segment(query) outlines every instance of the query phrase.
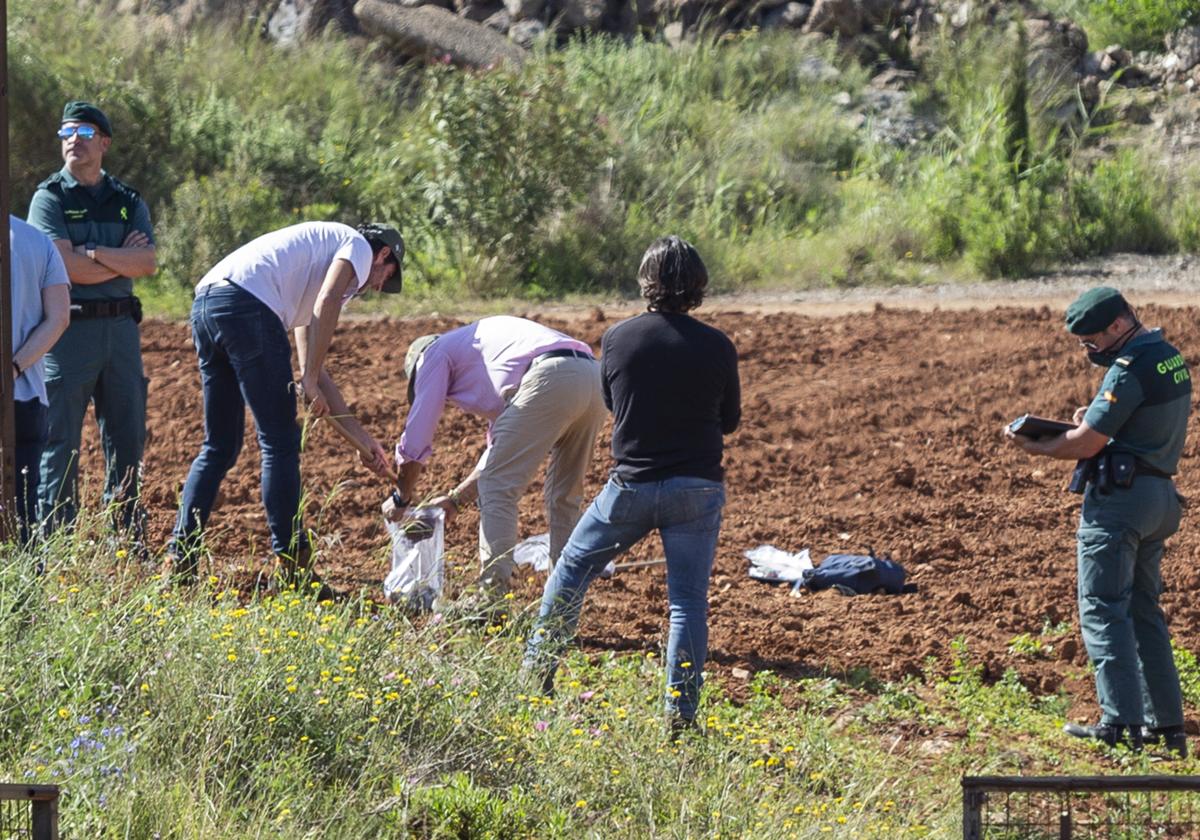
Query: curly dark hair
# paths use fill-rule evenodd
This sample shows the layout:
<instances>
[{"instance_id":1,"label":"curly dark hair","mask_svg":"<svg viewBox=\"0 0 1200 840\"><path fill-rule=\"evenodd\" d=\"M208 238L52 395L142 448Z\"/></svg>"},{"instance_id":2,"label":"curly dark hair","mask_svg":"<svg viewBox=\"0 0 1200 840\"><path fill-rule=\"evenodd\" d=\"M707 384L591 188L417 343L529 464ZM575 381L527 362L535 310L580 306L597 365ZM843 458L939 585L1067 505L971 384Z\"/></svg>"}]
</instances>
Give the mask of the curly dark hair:
<instances>
[{"instance_id":1,"label":"curly dark hair","mask_svg":"<svg viewBox=\"0 0 1200 840\"><path fill-rule=\"evenodd\" d=\"M655 240L644 253L637 277L642 296L648 301L648 310L671 313L685 313L701 304L708 281L707 270L699 254L693 246L682 238L673 235Z\"/></svg>"}]
</instances>

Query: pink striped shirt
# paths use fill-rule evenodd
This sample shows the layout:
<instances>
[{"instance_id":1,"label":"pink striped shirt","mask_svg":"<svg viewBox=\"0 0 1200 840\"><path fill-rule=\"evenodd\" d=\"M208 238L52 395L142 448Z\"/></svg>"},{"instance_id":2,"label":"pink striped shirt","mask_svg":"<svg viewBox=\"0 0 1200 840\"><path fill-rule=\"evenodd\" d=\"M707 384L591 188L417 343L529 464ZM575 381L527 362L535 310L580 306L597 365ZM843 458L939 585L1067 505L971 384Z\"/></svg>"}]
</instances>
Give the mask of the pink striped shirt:
<instances>
[{"instance_id":1,"label":"pink striped shirt","mask_svg":"<svg viewBox=\"0 0 1200 840\"><path fill-rule=\"evenodd\" d=\"M433 437L446 403L450 403L467 412L489 419L488 446L491 442L491 425L504 409L536 356L552 350L569 349L593 353L587 344L530 320L508 316L485 318L443 334L424 351L418 364L414 398L407 417L404 432L395 450L397 463L424 462L432 452Z\"/></svg>"}]
</instances>

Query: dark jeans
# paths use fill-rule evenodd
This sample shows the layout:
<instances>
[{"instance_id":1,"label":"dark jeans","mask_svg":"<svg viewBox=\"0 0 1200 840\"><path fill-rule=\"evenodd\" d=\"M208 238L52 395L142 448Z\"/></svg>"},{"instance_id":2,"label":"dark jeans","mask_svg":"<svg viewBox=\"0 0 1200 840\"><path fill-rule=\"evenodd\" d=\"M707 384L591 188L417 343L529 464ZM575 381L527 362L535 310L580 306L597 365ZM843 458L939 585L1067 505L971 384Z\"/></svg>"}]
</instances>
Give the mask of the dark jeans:
<instances>
[{"instance_id":1,"label":"dark jeans","mask_svg":"<svg viewBox=\"0 0 1200 840\"><path fill-rule=\"evenodd\" d=\"M237 459L242 446L246 405L253 412L262 458L262 495L275 554L292 554L305 542L300 507L301 489L299 459L301 435L296 419L296 405L292 382L291 350L285 328L277 315L251 294L232 284L222 283L199 290L192 308L191 323L203 386L205 437L200 453L192 463L184 488L173 536L172 551L176 557L193 558L222 480Z\"/></svg>"},{"instance_id":2,"label":"dark jeans","mask_svg":"<svg viewBox=\"0 0 1200 840\"><path fill-rule=\"evenodd\" d=\"M14 402L16 490L16 513L22 544L29 541L32 526L37 522L37 505L41 458L48 438L48 425L47 408L37 399Z\"/></svg>"}]
</instances>

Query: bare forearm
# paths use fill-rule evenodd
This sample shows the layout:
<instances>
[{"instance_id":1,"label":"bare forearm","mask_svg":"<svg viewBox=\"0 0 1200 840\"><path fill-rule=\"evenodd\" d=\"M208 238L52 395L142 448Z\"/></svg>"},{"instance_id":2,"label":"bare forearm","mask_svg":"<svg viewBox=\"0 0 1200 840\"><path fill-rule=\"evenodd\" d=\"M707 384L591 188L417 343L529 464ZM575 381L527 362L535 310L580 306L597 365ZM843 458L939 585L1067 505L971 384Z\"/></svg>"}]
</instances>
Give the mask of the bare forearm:
<instances>
[{"instance_id":1,"label":"bare forearm","mask_svg":"<svg viewBox=\"0 0 1200 840\"><path fill-rule=\"evenodd\" d=\"M92 260L69 249L65 250L60 248L60 253L63 258L68 275L73 285L93 285L109 281L120 275L106 266Z\"/></svg>"},{"instance_id":2,"label":"bare forearm","mask_svg":"<svg viewBox=\"0 0 1200 840\"><path fill-rule=\"evenodd\" d=\"M369 448L375 441L355 416L332 378L327 371L322 370L320 380L320 388L330 408L330 418L338 420L337 424L352 443L358 443Z\"/></svg>"},{"instance_id":3,"label":"bare forearm","mask_svg":"<svg viewBox=\"0 0 1200 840\"><path fill-rule=\"evenodd\" d=\"M314 317L308 328L306 352L303 358L303 372L321 371L342 307L340 298L334 299L322 293L318 298L314 310Z\"/></svg>"},{"instance_id":4,"label":"bare forearm","mask_svg":"<svg viewBox=\"0 0 1200 840\"><path fill-rule=\"evenodd\" d=\"M1096 433L1086 434L1082 432L1086 427L1081 426L1056 436L1032 442L1026 446L1026 451L1032 454L1064 460L1077 460L1090 458L1102 449L1106 439L1096 439Z\"/></svg>"},{"instance_id":5,"label":"bare forearm","mask_svg":"<svg viewBox=\"0 0 1200 840\"><path fill-rule=\"evenodd\" d=\"M157 268L155 247L150 247L96 247L95 252L95 262L116 273L114 276L123 276L133 278L148 276L154 274Z\"/></svg>"},{"instance_id":6,"label":"bare forearm","mask_svg":"<svg viewBox=\"0 0 1200 840\"><path fill-rule=\"evenodd\" d=\"M13 360L19 369L24 371L37 362L54 345L65 330L69 322L69 316L58 319L46 319L39 323L13 355Z\"/></svg>"},{"instance_id":7,"label":"bare forearm","mask_svg":"<svg viewBox=\"0 0 1200 840\"><path fill-rule=\"evenodd\" d=\"M401 465L399 469L398 489L401 497L406 500L412 500L418 481L423 470L423 466L420 462L410 461Z\"/></svg>"}]
</instances>

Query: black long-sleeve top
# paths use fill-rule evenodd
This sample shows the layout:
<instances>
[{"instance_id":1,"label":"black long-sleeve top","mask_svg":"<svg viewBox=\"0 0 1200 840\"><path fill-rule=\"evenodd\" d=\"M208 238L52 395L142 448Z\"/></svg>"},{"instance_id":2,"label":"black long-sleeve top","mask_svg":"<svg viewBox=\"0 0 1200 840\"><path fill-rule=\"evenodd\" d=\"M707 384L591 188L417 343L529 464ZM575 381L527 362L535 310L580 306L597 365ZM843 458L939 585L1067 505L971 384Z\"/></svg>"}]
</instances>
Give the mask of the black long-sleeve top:
<instances>
[{"instance_id":1,"label":"black long-sleeve top","mask_svg":"<svg viewBox=\"0 0 1200 840\"><path fill-rule=\"evenodd\" d=\"M601 363L604 401L614 415L612 454L617 463L615 471L623 479L645 482L680 476L722 480L723 435L733 432L741 419L740 390L736 347L724 333L685 314L647 312L613 326L603 335Z\"/></svg>"}]
</instances>

